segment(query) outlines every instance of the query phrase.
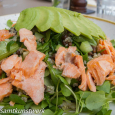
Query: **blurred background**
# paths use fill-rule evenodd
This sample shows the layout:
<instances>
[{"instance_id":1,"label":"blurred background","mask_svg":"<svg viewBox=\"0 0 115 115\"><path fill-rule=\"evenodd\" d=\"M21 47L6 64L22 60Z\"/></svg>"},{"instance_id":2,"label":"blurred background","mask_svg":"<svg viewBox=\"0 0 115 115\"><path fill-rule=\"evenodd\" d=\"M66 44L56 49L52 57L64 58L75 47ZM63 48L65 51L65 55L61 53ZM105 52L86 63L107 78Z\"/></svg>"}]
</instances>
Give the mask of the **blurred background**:
<instances>
[{"instance_id":1,"label":"blurred background","mask_svg":"<svg viewBox=\"0 0 115 115\"><path fill-rule=\"evenodd\" d=\"M25 9L30 7L47 6L52 6L68 9L79 12L85 14L95 16L106 19L110 20L115 22L115 0L0 0L0 16L5 15L11 14L18 13Z\"/></svg>"}]
</instances>

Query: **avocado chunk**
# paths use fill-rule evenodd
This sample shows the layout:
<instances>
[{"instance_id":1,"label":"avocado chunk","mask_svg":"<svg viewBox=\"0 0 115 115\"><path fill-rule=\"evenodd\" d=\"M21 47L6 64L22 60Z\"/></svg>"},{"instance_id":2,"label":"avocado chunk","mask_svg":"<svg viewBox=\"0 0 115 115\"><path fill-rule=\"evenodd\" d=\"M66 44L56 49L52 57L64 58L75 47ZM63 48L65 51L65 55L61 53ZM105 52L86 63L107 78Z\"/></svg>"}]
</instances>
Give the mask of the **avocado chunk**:
<instances>
[{"instance_id":1,"label":"avocado chunk","mask_svg":"<svg viewBox=\"0 0 115 115\"><path fill-rule=\"evenodd\" d=\"M25 29L31 30L36 24L37 20L39 20L39 12L37 12L36 8L29 8L27 9L26 9L21 12L17 22L15 26L16 30L18 31L22 28L27 28Z\"/></svg>"},{"instance_id":2,"label":"avocado chunk","mask_svg":"<svg viewBox=\"0 0 115 115\"><path fill-rule=\"evenodd\" d=\"M51 7L46 7L46 9L50 10L51 13L52 11L54 19L53 20L51 24L51 30L57 33L61 33L65 30L64 29L62 21L62 17L60 13L53 8Z\"/></svg>"},{"instance_id":3,"label":"avocado chunk","mask_svg":"<svg viewBox=\"0 0 115 115\"><path fill-rule=\"evenodd\" d=\"M77 28L77 27L73 22L71 16L66 13L63 9L57 8L55 9L60 12L62 16L63 25L65 29L66 29L72 33L77 36L81 35L80 34L79 28Z\"/></svg>"},{"instance_id":4,"label":"avocado chunk","mask_svg":"<svg viewBox=\"0 0 115 115\"><path fill-rule=\"evenodd\" d=\"M39 14L40 15L38 21L37 19L36 27L42 32L46 31L47 30L51 27L52 22L54 18L53 13L49 10L44 7L37 7L36 9L38 10Z\"/></svg>"}]
</instances>

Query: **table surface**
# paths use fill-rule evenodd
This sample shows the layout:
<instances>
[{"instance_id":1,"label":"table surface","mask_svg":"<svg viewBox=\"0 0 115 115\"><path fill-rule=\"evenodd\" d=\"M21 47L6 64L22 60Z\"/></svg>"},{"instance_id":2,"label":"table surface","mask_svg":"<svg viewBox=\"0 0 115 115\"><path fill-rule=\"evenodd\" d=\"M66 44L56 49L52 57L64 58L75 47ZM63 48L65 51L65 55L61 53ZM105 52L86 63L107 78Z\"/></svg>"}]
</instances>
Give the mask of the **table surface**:
<instances>
[{"instance_id":1,"label":"table surface","mask_svg":"<svg viewBox=\"0 0 115 115\"><path fill-rule=\"evenodd\" d=\"M3 2L0 2L0 16L5 15L18 13L27 8L31 7L46 6L51 6L52 5L51 2L46 1L42 0L0 0L1 1ZM96 8L94 7L87 7L90 9L96 10ZM96 13L92 14L89 15L97 16L96 15Z\"/></svg>"}]
</instances>

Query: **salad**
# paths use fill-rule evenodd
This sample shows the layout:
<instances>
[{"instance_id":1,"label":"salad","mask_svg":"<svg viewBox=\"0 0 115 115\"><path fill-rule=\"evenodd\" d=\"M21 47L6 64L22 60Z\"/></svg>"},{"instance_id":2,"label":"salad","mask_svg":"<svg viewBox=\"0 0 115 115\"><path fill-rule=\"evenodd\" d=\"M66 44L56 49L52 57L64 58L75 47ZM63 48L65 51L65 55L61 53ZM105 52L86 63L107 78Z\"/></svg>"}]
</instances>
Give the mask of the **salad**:
<instances>
[{"instance_id":1,"label":"salad","mask_svg":"<svg viewBox=\"0 0 115 115\"><path fill-rule=\"evenodd\" d=\"M43 115L77 115L81 113L86 113L89 115L111 115L111 111L113 111L109 109L109 103L114 102L115 98L115 74L114 76L115 68L115 41L113 40L110 41L100 27L99 27L91 21L79 13L63 9L51 7L37 7L25 9L21 13L15 25L11 20L7 20L7 25L11 28L7 29L0 30L0 105L3 106L3 110L8 109L44 109ZM7 113L10 114L12 115L12 113Z\"/></svg>"}]
</instances>

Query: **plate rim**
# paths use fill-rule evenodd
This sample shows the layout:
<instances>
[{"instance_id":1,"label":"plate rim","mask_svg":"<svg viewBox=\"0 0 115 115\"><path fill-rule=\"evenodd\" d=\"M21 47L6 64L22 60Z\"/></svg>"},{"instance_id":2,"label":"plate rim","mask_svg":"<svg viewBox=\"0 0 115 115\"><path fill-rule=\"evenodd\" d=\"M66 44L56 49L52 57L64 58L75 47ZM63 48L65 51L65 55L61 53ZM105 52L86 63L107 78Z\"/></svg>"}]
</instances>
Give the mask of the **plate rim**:
<instances>
[{"instance_id":1,"label":"plate rim","mask_svg":"<svg viewBox=\"0 0 115 115\"><path fill-rule=\"evenodd\" d=\"M105 19L94 16L86 15L83 14L84 17L90 18L102 21L110 23L115 25L115 22Z\"/></svg>"}]
</instances>

